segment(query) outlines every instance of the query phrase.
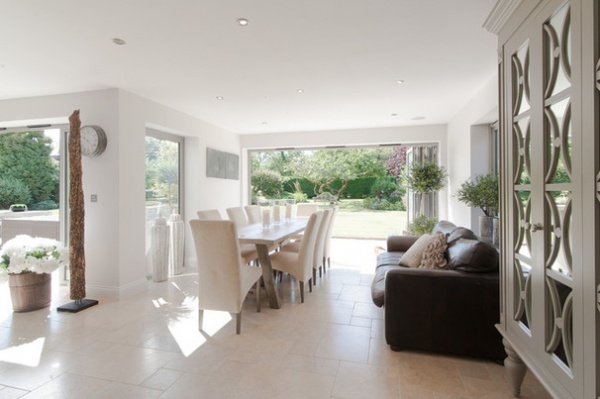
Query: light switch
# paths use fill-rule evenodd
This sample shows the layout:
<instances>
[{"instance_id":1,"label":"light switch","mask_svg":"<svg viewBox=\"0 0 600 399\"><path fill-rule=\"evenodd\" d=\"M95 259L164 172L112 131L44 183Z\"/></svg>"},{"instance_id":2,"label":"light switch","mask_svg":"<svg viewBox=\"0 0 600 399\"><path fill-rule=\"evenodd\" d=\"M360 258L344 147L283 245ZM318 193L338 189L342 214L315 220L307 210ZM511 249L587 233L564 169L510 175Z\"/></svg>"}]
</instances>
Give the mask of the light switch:
<instances>
[{"instance_id":1,"label":"light switch","mask_svg":"<svg viewBox=\"0 0 600 399\"><path fill-rule=\"evenodd\" d=\"M97 194L92 194L90 198L92 203L97 202L98 202L98 198Z\"/></svg>"}]
</instances>

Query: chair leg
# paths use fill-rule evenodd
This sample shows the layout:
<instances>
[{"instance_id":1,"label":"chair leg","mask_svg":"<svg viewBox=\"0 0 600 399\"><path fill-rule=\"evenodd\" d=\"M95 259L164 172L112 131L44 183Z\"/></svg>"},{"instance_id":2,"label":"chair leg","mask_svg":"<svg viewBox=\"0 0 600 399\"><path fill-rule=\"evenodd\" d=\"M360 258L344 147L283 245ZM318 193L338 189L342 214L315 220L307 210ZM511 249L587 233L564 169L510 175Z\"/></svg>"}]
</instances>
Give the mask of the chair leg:
<instances>
[{"instance_id":1,"label":"chair leg","mask_svg":"<svg viewBox=\"0 0 600 399\"><path fill-rule=\"evenodd\" d=\"M312 292L312 280L311 278L308 282L309 288L309 292Z\"/></svg>"},{"instance_id":2,"label":"chair leg","mask_svg":"<svg viewBox=\"0 0 600 399\"><path fill-rule=\"evenodd\" d=\"M199 309L199 319L198 327L199 331L202 331L203 327L203 321L204 311L203 309Z\"/></svg>"},{"instance_id":3,"label":"chair leg","mask_svg":"<svg viewBox=\"0 0 600 399\"><path fill-rule=\"evenodd\" d=\"M257 312L261 312L261 304L260 295L262 278L261 276L256 282L256 296L257 308Z\"/></svg>"},{"instance_id":4,"label":"chair leg","mask_svg":"<svg viewBox=\"0 0 600 399\"><path fill-rule=\"evenodd\" d=\"M241 332L241 311L238 313L236 313L236 333L238 336Z\"/></svg>"},{"instance_id":5,"label":"chair leg","mask_svg":"<svg viewBox=\"0 0 600 399\"><path fill-rule=\"evenodd\" d=\"M326 274L327 264L328 258L324 257L323 258L323 273Z\"/></svg>"},{"instance_id":6,"label":"chair leg","mask_svg":"<svg viewBox=\"0 0 600 399\"><path fill-rule=\"evenodd\" d=\"M300 281L299 280L300 291L301 303L304 303L304 282Z\"/></svg>"},{"instance_id":7,"label":"chair leg","mask_svg":"<svg viewBox=\"0 0 600 399\"><path fill-rule=\"evenodd\" d=\"M314 268L312 269L313 279L311 280L315 281L316 284L316 269Z\"/></svg>"}]
</instances>

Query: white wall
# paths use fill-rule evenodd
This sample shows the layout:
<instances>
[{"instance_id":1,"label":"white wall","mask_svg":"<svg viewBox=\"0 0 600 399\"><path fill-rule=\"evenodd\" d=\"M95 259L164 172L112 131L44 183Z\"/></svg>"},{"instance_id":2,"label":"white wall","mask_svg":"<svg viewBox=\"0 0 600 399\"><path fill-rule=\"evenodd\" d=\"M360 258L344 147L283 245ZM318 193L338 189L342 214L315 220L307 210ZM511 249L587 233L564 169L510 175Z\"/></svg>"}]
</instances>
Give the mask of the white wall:
<instances>
[{"instance_id":1,"label":"white wall","mask_svg":"<svg viewBox=\"0 0 600 399\"><path fill-rule=\"evenodd\" d=\"M258 149L293 148L320 148L330 146L370 146L382 144L401 144L434 143L439 145L441 165L447 168L447 141L445 125L424 125L418 126L360 129L327 131L319 131L265 134L241 135L240 142L243 156L242 167L242 173L248 177L248 151ZM439 204L440 218L447 218L447 194L444 190L439 193L440 199ZM242 178L243 183L242 192L242 203L248 203L248 179Z\"/></svg>"},{"instance_id":2,"label":"white wall","mask_svg":"<svg viewBox=\"0 0 600 399\"><path fill-rule=\"evenodd\" d=\"M456 193L462 182L475 175L487 173L491 164L490 157L489 125L498 119L498 84L497 75L493 75L488 82L452 120L448 125L448 169L450 184L448 188L448 202L449 210L448 219L458 225L470 227L478 234L478 216L480 211L471 209L456 199Z\"/></svg>"},{"instance_id":3,"label":"white wall","mask_svg":"<svg viewBox=\"0 0 600 399\"><path fill-rule=\"evenodd\" d=\"M184 218L186 222L186 260L194 259L188 223L198 209L215 207L221 209L239 204L240 181L205 178L206 146L239 154L239 140L238 136L184 114L124 91L116 89L98 91L0 101L0 127L3 121L17 126L18 121L35 121L39 123L46 121L66 121L73 110L80 109L82 125L95 124L103 126L108 138L107 151L98 158L82 158L86 219L86 270L87 296L93 298L123 298L134 294L146 288L145 265L145 135L147 127L186 136L185 153L185 178ZM90 203L90 194L97 194L98 202Z\"/></svg>"}]
</instances>

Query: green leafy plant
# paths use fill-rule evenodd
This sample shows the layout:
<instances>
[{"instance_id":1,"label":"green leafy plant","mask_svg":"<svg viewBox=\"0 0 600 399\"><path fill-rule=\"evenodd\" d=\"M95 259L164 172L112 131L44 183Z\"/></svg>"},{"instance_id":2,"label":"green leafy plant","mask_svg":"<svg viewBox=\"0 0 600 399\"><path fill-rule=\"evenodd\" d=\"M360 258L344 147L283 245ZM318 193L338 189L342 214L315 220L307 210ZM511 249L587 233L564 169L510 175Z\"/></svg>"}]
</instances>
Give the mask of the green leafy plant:
<instances>
[{"instance_id":1,"label":"green leafy plant","mask_svg":"<svg viewBox=\"0 0 600 399\"><path fill-rule=\"evenodd\" d=\"M12 177L0 177L0 209L8 209L12 204L21 203L26 204L31 202L31 193L27 185L20 180Z\"/></svg>"},{"instance_id":2,"label":"green leafy plant","mask_svg":"<svg viewBox=\"0 0 600 399\"><path fill-rule=\"evenodd\" d=\"M283 182L280 173L278 172L266 169L260 169L252 173L251 180L252 189L255 193L262 192L263 196L269 197L278 196L283 190Z\"/></svg>"},{"instance_id":3,"label":"green leafy plant","mask_svg":"<svg viewBox=\"0 0 600 399\"><path fill-rule=\"evenodd\" d=\"M447 175L445 169L434 162L425 162L423 163L416 163L412 164L409 174L406 177L406 182L409 189L421 194L421 199L420 214L423 215L425 207L425 195L429 193L440 191L445 186Z\"/></svg>"},{"instance_id":4,"label":"green leafy plant","mask_svg":"<svg viewBox=\"0 0 600 399\"><path fill-rule=\"evenodd\" d=\"M461 186L457 192L457 197L459 201L464 203L470 207L479 208L483 211L486 216L495 216L498 210L499 204L499 183L498 176L494 174L488 174L484 175L478 175L472 180L470 179L462 183Z\"/></svg>"},{"instance_id":5,"label":"green leafy plant","mask_svg":"<svg viewBox=\"0 0 600 399\"><path fill-rule=\"evenodd\" d=\"M417 236L421 236L421 235L430 233L433 229L438 221L437 218L430 218L424 215L420 215L416 217L408 224L407 228L409 235Z\"/></svg>"}]
</instances>

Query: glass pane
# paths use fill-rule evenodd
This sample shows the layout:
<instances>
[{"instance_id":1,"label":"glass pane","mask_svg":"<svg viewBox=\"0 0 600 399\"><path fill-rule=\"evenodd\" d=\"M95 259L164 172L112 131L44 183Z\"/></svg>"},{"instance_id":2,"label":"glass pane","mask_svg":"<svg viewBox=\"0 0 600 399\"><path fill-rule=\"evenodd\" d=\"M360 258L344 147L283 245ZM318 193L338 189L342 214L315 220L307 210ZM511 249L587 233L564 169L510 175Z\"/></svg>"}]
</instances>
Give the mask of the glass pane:
<instances>
[{"instance_id":1,"label":"glass pane","mask_svg":"<svg viewBox=\"0 0 600 399\"><path fill-rule=\"evenodd\" d=\"M524 117L514 124L513 128L514 134L513 156L514 168L514 183L518 185L530 184L531 150L531 142L530 117Z\"/></svg>"},{"instance_id":2,"label":"glass pane","mask_svg":"<svg viewBox=\"0 0 600 399\"><path fill-rule=\"evenodd\" d=\"M530 258L530 236L531 238L530 230L526 228L529 222L531 223L530 219L531 211L530 191L525 190L514 191L514 203L515 217L513 222L515 235L514 236L514 252L527 258Z\"/></svg>"},{"instance_id":3,"label":"glass pane","mask_svg":"<svg viewBox=\"0 0 600 399\"><path fill-rule=\"evenodd\" d=\"M180 164L181 154L180 143L173 141L150 136L146 136L146 255L147 275L152 275L151 244L152 240L151 231L156 219L160 217L168 220L172 213L180 213Z\"/></svg>"},{"instance_id":4,"label":"glass pane","mask_svg":"<svg viewBox=\"0 0 600 399\"><path fill-rule=\"evenodd\" d=\"M572 289L569 287L547 276L546 281L547 311L548 317L546 318L548 335L546 337L546 351L553 354L559 358L567 367L571 367L573 363L572 318Z\"/></svg>"},{"instance_id":5,"label":"glass pane","mask_svg":"<svg viewBox=\"0 0 600 399\"><path fill-rule=\"evenodd\" d=\"M572 216L571 207L571 193L568 191L548 191L546 194L546 214L549 215L550 225L546 230L548 247L546 262L546 267L566 276L570 277L572 268L572 246L570 229Z\"/></svg>"},{"instance_id":6,"label":"glass pane","mask_svg":"<svg viewBox=\"0 0 600 399\"><path fill-rule=\"evenodd\" d=\"M547 183L571 183L571 161L572 147L571 124L571 108L570 99L568 98L557 103L545 108L545 131L547 146L546 169L545 174Z\"/></svg>"},{"instance_id":7,"label":"glass pane","mask_svg":"<svg viewBox=\"0 0 600 399\"><path fill-rule=\"evenodd\" d=\"M7 220L2 231L2 240L6 241L20 234L25 234L50 238L60 240L59 215L60 189L60 129L49 129L45 131L32 131L5 133L0 134L0 168L2 172L0 176L0 224L4 218L11 218L10 224ZM42 223L38 223L30 218L42 216L46 220ZM56 229L47 227L49 223L55 224Z\"/></svg>"},{"instance_id":8,"label":"glass pane","mask_svg":"<svg viewBox=\"0 0 600 399\"><path fill-rule=\"evenodd\" d=\"M545 95L546 99L570 87L571 69L570 20L570 9L568 5L565 5L548 21L544 25L544 31Z\"/></svg>"},{"instance_id":9,"label":"glass pane","mask_svg":"<svg viewBox=\"0 0 600 399\"><path fill-rule=\"evenodd\" d=\"M516 116L522 114L530 109L529 98L530 89L529 86L530 67L529 69L529 50L528 43L525 43L512 57L512 77L513 99L513 115Z\"/></svg>"}]
</instances>

